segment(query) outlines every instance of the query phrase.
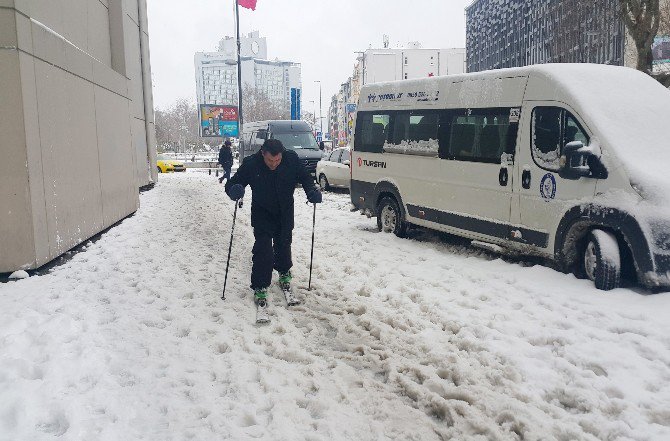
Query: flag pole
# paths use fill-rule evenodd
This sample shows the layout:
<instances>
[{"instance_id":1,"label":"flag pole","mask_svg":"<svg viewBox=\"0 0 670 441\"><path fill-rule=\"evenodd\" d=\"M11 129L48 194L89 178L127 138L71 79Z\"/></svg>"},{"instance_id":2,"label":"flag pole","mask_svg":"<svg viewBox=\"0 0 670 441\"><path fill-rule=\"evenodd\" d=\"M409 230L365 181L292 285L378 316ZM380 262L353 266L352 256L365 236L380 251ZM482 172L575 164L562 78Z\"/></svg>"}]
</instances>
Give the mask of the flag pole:
<instances>
[{"instance_id":1,"label":"flag pole","mask_svg":"<svg viewBox=\"0 0 670 441\"><path fill-rule=\"evenodd\" d=\"M242 93L241 63L241 49L240 32L239 11L239 7L238 0L234 0L235 2L236 27L237 61L237 68L238 90L238 139L241 139L242 135L243 125L243 116ZM242 146L242 143L237 144Z\"/></svg>"}]
</instances>

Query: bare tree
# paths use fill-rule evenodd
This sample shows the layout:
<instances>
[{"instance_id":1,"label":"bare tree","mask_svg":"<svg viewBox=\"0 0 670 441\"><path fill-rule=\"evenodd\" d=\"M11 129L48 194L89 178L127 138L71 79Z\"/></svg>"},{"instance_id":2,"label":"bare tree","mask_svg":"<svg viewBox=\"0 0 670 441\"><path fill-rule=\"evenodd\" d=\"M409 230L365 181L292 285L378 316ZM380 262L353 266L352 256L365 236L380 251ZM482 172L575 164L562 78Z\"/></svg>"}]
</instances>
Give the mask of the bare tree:
<instances>
[{"instance_id":1,"label":"bare tree","mask_svg":"<svg viewBox=\"0 0 670 441\"><path fill-rule=\"evenodd\" d=\"M245 83L243 91L243 114L244 122L249 122L269 120L275 120L290 119L290 111L286 108L273 100L263 91L253 87Z\"/></svg>"},{"instance_id":2,"label":"bare tree","mask_svg":"<svg viewBox=\"0 0 670 441\"><path fill-rule=\"evenodd\" d=\"M653 60L652 45L661 25L661 10L659 0L619 0L621 10L622 18L635 46L636 52L636 68L641 71L651 75L665 86L670 88L670 73L666 72L660 72L654 73L653 66ZM666 5L664 1L664 9L666 9Z\"/></svg>"},{"instance_id":3,"label":"bare tree","mask_svg":"<svg viewBox=\"0 0 670 441\"><path fill-rule=\"evenodd\" d=\"M199 123L200 125L198 110L194 103L186 99L179 99L165 110L156 109L155 118L157 142L160 150L187 151L198 151L202 150L202 146L206 139L201 138L199 132Z\"/></svg>"},{"instance_id":4,"label":"bare tree","mask_svg":"<svg viewBox=\"0 0 670 441\"><path fill-rule=\"evenodd\" d=\"M659 27L658 34L664 36L670 36L670 0L660 1L659 11L660 13Z\"/></svg>"}]
</instances>

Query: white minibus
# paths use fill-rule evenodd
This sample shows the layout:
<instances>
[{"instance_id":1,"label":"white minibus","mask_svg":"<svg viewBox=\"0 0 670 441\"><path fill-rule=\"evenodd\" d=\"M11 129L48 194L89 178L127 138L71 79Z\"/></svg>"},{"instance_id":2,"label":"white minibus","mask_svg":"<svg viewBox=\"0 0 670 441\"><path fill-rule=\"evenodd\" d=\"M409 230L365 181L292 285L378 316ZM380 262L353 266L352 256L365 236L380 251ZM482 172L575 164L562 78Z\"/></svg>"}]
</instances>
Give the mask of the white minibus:
<instances>
[{"instance_id":1,"label":"white minibus","mask_svg":"<svg viewBox=\"0 0 670 441\"><path fill-rule=\"evenodd\" d=\"M403 236L409 226L416 225L467 237L476 245L500 251L542 256L555 262L562 269L593 280L597 288L607 290L619 286L622 272L636 277L639 283L649 288L670 287L670 91L643 73L623 67L581 64L546 64L512 69L366 85L362 88L357 112L351 162L351 200L355 208L377 219L378 229Z\"/></svg>"}]
</instances>

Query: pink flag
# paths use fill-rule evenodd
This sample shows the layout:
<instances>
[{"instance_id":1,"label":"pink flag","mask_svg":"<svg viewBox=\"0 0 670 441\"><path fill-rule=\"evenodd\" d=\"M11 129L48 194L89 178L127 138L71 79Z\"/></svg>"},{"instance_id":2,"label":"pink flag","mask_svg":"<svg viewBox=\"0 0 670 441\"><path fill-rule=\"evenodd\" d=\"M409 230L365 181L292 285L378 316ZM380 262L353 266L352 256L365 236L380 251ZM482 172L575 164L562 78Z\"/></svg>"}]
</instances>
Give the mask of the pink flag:
<instances>
[{"instance_id":1,"label":"pink flag","mask_svg":"<svg viewBox=\"0 0 670 441\"><path fill-rule=\"evenodd\" d=\"M256 6L257 0L238 0L239 7L240 6L253 10L255 10Z\"/></svg>"}]
</instances>

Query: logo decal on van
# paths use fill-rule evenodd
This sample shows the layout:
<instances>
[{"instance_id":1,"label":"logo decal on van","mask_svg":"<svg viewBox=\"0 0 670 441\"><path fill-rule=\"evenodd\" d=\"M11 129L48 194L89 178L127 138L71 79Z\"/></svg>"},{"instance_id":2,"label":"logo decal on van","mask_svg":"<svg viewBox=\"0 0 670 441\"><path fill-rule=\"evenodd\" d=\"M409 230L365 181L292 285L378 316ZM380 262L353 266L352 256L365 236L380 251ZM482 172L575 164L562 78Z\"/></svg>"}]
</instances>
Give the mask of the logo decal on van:
<instances>
[{"instance_id":1,"label":"logo decal on van","mask_svg":"<svg viewBox=\"0 0 670 441\"><path fill-rule=\"evenodd\" d=\"M542 179L540 185L540 193L543 199L547 201L554 199L556 194L557 185L555 177L551 173L547 173Z\"/></svg>"},{"instance_id":2,"label":"logo decal on van","mask_svg":"<svg viewBox=\"0 0 670 441\"><path fill-rule=\"evenodd\" d=\"M364 165L368 167L381 168L386 168L386 163L381 161L373 161L363 160L359 157L358 162L360 168L363 164Z\"/></svg>"}]
</instances>

